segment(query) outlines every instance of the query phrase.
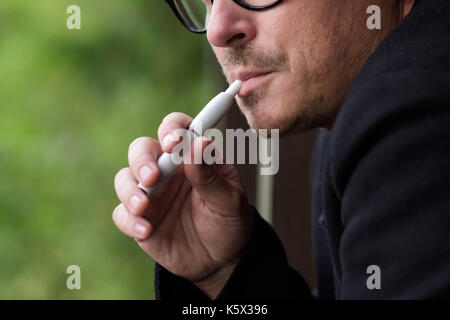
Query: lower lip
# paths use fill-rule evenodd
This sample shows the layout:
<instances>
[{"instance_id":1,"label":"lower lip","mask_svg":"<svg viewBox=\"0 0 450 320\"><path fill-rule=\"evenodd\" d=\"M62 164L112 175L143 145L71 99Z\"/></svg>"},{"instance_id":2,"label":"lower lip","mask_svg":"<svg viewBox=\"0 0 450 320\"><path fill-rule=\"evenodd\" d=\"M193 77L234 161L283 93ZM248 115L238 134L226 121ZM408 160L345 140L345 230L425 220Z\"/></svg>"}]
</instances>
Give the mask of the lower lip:
<instances>
[{"instance_id":1,"label":"lower lip","mask_svg":"<svg viewBox=\"0 0 450 320\"><path fill-rule=\"evenodd\" d=\"M244 97L248 95L254 90L256 89L263 84L264 80L272 73L270 72L268 73L262 74L251 78L244 81L238 93L239 97Z\"/></svg>"}]
</instances>

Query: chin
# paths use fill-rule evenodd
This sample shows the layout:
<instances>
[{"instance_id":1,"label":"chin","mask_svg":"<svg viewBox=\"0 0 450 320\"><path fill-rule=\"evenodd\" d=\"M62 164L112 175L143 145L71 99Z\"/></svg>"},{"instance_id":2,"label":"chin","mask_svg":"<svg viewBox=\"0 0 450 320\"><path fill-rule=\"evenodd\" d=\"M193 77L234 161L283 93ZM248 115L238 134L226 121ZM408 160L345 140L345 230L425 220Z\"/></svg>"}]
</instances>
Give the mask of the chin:
<instances>
[{"instance_id":1,"label":"chin","mask_svg":"<svg viewBox=\"0 0 450 320\"><path fill-rule=\"evenodd\" d=\"M255 130L264 129L269 130L268 135L271 129L276 129L280 130L280 134L288 129L288 119L283 119L277 111L282 110L278 106L261 101L256 104L249 106L241 101L239 101L238 104L242 113L246 117L249 127Z\"/></svg>"},{"instance_id":2,"label":"chin","mask_svg":"<svg viewBox=\"0 0 450 320\"><path fill-rule=\"evenodd\" d=\"M261 99L256 103L249 105L245 103L245 99L238 99L239 108L246 118L250 128L257 130L262 129L267 129L270 136L270 129L278 129L280 137L292 135L305 132L323 126L325 121L324 116L317 112L321 107L317 100L312 103L282 101L278 99L272 99L273 103L269 103L267 99Z\"/></svg>"}]
</instances>

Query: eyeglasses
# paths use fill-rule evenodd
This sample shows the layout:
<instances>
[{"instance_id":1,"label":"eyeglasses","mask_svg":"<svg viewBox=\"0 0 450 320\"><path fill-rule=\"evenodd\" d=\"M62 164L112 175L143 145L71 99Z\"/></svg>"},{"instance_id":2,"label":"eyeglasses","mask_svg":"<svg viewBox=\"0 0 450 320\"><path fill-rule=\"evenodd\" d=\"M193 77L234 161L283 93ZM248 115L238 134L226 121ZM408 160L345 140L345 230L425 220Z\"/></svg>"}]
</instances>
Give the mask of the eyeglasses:
<instances>
[{"instance_id":1,"label":"eyeglasses","mask_svg":"<svg viewBox=\"0 0 450 320\"><path fill-rule=\"evenodd\" d=\"M186 28L192 32L197 33L202 33L206 32L207 24L212 8L214 0L165 0L174 12L177 17ZM282 2L282 0L231 0L234 2L244 8L250 10L259 11L268 9Z\"/></svg>"}]
</instances>

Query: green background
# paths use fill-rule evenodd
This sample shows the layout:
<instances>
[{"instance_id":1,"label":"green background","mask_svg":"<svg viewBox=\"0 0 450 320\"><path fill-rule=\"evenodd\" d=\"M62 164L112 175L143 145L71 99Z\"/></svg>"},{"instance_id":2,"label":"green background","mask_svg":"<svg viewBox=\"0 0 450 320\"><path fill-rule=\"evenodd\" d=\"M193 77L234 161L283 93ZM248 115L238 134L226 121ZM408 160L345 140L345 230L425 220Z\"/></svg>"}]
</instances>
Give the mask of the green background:
<instances>
[{"instance_id":1,"label":"green background","mask_svg":"<svg viewBox=\"0 0 450 320\"><path fill-rule=\"evenodd\" d=\"M0 299L153 299L153 261L134 241L119 232L112 221L112 211L118 203L113 186L114 175L121 168L127 166L128 145L138 136L155 136L163 116L175 110L194 116L216 91L208 74L216 65L204 63L211 58L205 36L188 33L178 22L168 6L161 0L37 0L0 0ZM68 290L66 286L66 267L77 264L81 269L81 290ZM81 7L81 30L68 30L66 9L71 3Z\"/></svg>"}]
</instances>

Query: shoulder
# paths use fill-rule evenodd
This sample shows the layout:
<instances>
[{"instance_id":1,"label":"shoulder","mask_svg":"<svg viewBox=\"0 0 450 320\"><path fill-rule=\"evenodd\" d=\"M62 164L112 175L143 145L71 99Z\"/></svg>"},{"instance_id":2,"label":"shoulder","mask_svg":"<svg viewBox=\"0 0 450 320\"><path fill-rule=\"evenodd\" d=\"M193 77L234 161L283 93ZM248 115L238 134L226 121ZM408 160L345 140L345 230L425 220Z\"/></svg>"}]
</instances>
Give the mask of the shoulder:
<instances>
[{"instance_id":1,"label":"shoulder","mask_svg":"<svg viewBox=\"0 0 450 320\"><path fill-rule=\"evenodd\" d=\"M330 136L328 149L331 173L336 183L335 188L342 191L359 162L370 154L372 150L389 142L393 145L411 144L412 139L420 147L420 140L427 141L434 139L450 138L450 55L450 19L444 15L439 5L449 7L449 1L434 0L421 7L422 1L415 12L386 37L368 61L356 79L352 88L337 117ZM434 2L435 6L428 7Z\"/></svg>"}]
</instances>

